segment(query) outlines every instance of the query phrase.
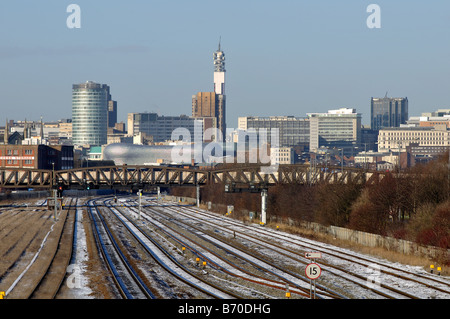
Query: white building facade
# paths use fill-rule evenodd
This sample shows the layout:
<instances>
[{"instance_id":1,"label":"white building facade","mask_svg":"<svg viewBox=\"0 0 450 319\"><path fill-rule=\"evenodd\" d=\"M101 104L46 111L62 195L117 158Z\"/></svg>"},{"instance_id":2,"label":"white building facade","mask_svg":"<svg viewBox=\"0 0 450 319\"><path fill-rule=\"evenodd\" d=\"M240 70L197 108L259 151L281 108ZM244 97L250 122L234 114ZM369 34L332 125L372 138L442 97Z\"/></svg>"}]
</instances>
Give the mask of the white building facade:
<instances>
[{"instance_id":1,"label":"white building facade","mask_svg":"<svg viewBox=\"0 0 450 319\"><path fill-rule=\"evenodd\" d=\"M415 144L425 150L433 150L434 153L443 153L450 149L450 131L446 125L438 125L434 127L410 127L390 128L386 128L379 131L378 140L378 152L393 151L405 151L408 146Z\"/></svg>"},{"instance_id":2,"label":"white building facade","mask_svg":"<svg viewBox=\"0 0 450 319\"><path fill-rule=\"evenodd\" d=\"M361 141L361 113L356 113L356 109L345 108L341 108L336 110L330 110L326 113L308 113L310 125L310 150L316 152L321 146L334 147L342 147L359 145Z\"/></svg>"}]
</instances>

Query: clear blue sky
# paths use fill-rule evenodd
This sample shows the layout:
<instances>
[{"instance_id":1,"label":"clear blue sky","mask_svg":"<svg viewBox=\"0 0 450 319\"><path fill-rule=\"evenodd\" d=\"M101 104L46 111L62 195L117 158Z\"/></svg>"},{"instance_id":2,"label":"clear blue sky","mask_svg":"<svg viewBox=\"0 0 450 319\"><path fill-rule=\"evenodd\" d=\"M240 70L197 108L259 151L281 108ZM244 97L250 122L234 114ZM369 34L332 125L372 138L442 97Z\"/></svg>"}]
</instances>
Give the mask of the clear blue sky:
<instances>
[{"instance_id":1,"label":"clear blue sky","mask_svg":"<svg viewBox=\"0 0 450 319\"><path fill-rule=\"evenodd\" d=\"M340 107L354 108L363 115L363 123L369 123L370 98L383 96L408 97L411 116L441 108L450 108L450 1L378 0L291 0L163 1L131 0L127 1L85 0L52 0L34 1L0 1L0 125L4 125L6 119L53 120L71 117L71 85L91 80L110 85L113 98L118 101L119 121L126 121L127 113L153 111L166 115L191 114L191 96L198 91L213 91L213 72L212 53L216 50L220 35L226 58L227 79L226 83L228 127L237 127L237 116L251 116L286 115L305 116L309 112L321 112ZM81 29L70 29L66 26L67 6L73 2L81 7ZM373 2L381 7L381 29L368 29L366 7Z\"/></svg>"}]
</instances>

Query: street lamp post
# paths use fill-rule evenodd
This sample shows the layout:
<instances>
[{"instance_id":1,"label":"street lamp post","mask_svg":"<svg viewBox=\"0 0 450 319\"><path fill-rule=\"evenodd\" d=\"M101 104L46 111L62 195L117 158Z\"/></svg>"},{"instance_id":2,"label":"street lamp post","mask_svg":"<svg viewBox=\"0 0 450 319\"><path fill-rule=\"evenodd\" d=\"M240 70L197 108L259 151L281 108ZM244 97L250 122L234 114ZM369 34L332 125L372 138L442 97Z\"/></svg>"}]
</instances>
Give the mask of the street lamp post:
<instances>
[{"instance_id":1,"label":"street lamp post","mask_svg":"<svg viewBox=\"0 0 450 319\"><path fill-rule=\"evenodd\" d=\"M343 174L344 166L344 147L340 148L339 148L336 150L341 151L341 171Z\"/></svg>"},{"instance_id":2,"label":"street lamp post","mask_svg":"<svg viewBox=\"0 0 450 319\"><path fill-rule=\"evenodd\" d=\"M55 185L55 170L54 166L55 164L56 163L52 162L52 183L51 185L53 189Z\"/></svg>"}]
</instances>

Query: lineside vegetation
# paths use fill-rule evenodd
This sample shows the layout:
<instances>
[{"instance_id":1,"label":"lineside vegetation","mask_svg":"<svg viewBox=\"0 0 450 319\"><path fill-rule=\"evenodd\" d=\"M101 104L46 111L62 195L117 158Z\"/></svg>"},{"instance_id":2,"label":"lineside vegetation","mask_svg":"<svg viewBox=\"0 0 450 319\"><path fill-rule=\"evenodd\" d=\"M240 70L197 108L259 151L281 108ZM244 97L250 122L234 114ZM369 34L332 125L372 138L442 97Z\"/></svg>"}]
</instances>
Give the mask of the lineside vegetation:
<instances>
[{"instance_id":1,"label":"lineside vegetation","mask_svg":"<svg viewBox=\"0 0 450 319\"><path fill-rule=\"evenodd\" d=\"M450 177L447 154L435 160L424 164L419 164L409 169L398 172L390 172L379 183L371 185L345 184L317 184L312 186L296 184L277 185L269 188L267 215L296 222L306 221L319 223L327 226L332 225L412 241L419 244L439 247L445 249L450 249ZM223 184L214 184L201 188L201 198L203 202L211 202L215 204L222 204L224 214L228 205L234 205L234 217L247 217L249 211L257 212L261 211L261 193L225 193ZM195 190L190 188L180 188L173 190L173 195L195 197ZM450 260L446 260L445 264L450 264Z\"/></svg>"}]
</instances>

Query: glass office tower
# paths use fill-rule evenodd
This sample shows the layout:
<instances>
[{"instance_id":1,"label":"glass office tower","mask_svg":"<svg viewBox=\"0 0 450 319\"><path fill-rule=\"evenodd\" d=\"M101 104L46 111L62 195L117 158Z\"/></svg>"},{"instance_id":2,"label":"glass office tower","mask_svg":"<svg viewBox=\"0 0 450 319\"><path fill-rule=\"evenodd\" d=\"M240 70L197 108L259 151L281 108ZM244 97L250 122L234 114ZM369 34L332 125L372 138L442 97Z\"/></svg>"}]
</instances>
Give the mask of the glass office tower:
<instances>
[{"instance_id":1,"label":"glass office tower","mask_svg":"<svg viewBox=\"0 0 450 319\"><path fill-rule=\"evenodd\" d=\"M396 127L400 127L400 124L405 124L408 119L408 98L390 98L386 96L383 98L371 98L371 130L378 130L383 128Z\"/></svg>"},{"instance_id":2,"label":"glass office tower","mask_svg":"<svg viewBox=\"0 0 450 319\"><path fill-rule=\"evenodd\" d=\"M109 86L103 84L99 84L88 80L86 83L78 84L73 84L72 97L72 136L74 145L102 145L107 143L108 102L110 99Z\"/></svg>"}]
</instances>

